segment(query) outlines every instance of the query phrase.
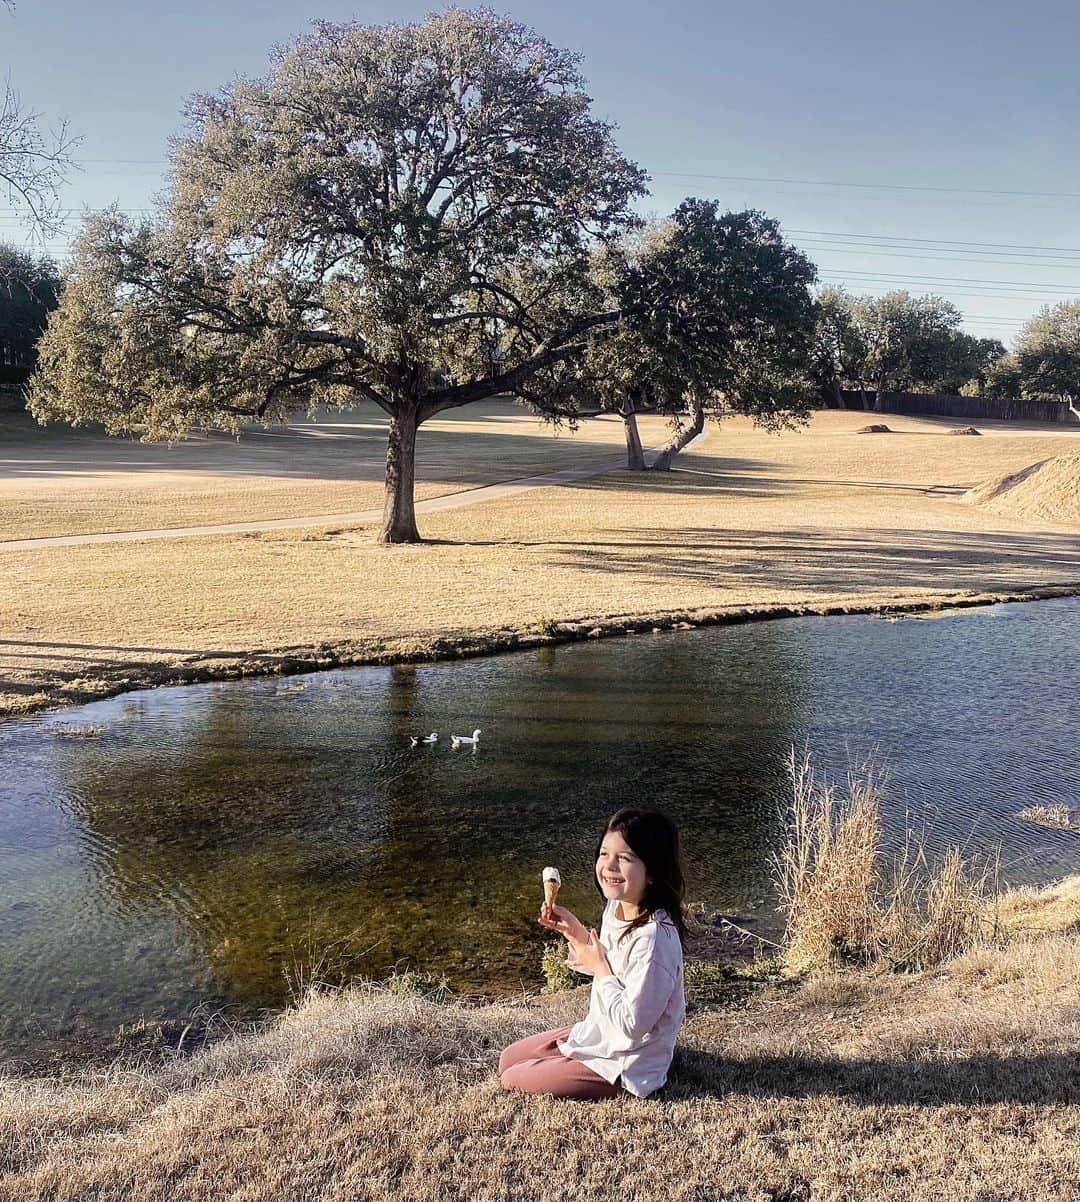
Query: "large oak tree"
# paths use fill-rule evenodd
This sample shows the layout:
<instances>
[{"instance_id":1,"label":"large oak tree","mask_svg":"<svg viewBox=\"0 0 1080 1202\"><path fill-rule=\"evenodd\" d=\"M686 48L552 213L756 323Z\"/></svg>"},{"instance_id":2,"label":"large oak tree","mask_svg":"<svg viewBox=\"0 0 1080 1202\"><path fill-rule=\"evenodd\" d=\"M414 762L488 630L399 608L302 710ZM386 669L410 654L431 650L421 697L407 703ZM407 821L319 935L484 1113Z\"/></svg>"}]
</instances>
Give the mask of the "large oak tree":
<instances>
[{"instance_id":1,"label":"large oak tree","mask_svg":"<svg viewBox=\"0 0 1080 1202\"><path fill-rule=\"evenodd\" d=\"M644 173L618 152L609 125L592 116L575 55L556 48L523 26L489 12L452 10L416 25L316 24L311 34L275 54L271 74L257 82L242 81L189 103L190 130L173 144L171 190L155 220L132 226L116 211L90 219L77 246L62 302L43 340L30 406L40 420L101 421L112 432L136 431L153 438L177 437L195 425L234 427L249 419L279 420L298 407L372 402L390 416L383 541L416 541L412 478L417 429L436 414L498 393L515 394L556 412L565 399L558 367L614 316L550 303L585 271L590 246L635 224L629 205L644 189Z\"/></svg>"}]
</instances>

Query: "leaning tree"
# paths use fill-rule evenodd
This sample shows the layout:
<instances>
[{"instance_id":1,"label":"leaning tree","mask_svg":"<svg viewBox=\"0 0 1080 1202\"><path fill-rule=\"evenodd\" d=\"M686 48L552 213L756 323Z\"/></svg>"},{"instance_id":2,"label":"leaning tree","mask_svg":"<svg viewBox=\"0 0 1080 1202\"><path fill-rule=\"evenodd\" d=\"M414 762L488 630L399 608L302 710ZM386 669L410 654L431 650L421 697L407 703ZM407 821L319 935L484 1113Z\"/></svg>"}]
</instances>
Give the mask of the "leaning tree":
<instances>
[{"instance_id":1,"label":"leaning tree","mask_svg":"<svg viewBox=\"0 0 1080 1202\"><path fill-rule=\"evenodd\" d=\"M552 299L577 296L591 246L634 225L630 203L644 191L644 173L617 151L610 126L592 116L575 55L554 47L525 27L488 11L452 10L414 25L317 24L293 45L275 52L270 74L259 82L242 81L189 103L190 130L172 144L171 188L154 220L134 226L113 211L90 218L76 247L62 302L43 339L30 405L39 420L100 421L111 431L172 439L194 426L236 427L250 419L280 420L296 409L372 402L389 416L383 542L417 541L413 497L415 443L418 427L440 412L498 394L516 395L554 416L568 403L562 366L618 315Z\"/></svg>"},{"instance_id":2,"label":"leaning tree","mask_svg":"<svg viewBox=\"0 0 1080 1202\"><path fill-rule=\"evenodd\" d=\"M742 413L771 428L790 424L805 416L812 396L808 372L815 329L816 306L810 291L817 270L803 254L784 241L779 225L759 211L719 212L716 202L690 198L681 203L670 218L646 231L597 249L591 276L603 289L607 308L620 314L618 322L598 334L576 364L582 391L624 418L629 467L645 467L636 415L643 411L668 415L675 429L654 461L653 468L666 471L673 457L704 429L706 418Z\"/></svg>"}]
</instances>

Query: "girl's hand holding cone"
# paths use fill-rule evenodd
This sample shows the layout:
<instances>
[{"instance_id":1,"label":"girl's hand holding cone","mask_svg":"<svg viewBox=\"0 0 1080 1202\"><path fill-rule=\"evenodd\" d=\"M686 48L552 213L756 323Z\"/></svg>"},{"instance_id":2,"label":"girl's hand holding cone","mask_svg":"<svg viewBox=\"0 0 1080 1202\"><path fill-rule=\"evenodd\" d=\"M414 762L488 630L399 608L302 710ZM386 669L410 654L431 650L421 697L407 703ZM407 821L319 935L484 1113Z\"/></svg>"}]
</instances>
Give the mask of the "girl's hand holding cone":
<instances>
[{"instance_id":1,"label":"girl's hand holding cone","mask_svg":"<svg viewBox=\"0 0 1080 1202\"><path fill-rule=\"evenodd\" d=\"M569 909L558 905L549 906L545 903L542 907L538 921L540 925L564 936L569 942L588 942L589 934L584 926Z\"/></svg>"}]
</instances>

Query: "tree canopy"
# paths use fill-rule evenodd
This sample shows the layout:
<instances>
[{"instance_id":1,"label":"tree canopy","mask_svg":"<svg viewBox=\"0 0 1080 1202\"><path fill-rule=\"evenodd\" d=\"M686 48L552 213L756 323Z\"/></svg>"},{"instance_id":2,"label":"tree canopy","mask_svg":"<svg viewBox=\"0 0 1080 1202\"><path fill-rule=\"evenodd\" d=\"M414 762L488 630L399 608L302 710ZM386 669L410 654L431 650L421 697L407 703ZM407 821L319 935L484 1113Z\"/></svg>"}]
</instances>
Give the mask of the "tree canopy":
<instances>
[{"instance_id":1,"label":"tree canopy","mask_svg":"<svg viewBox=\"0 0 1080 1202\"><path fill-rule=\"evenodd\" d=\"M716 202L689 198L680 204L670 218L641 233L596 251L592 276L603 290L604 304L622 314L615 328L596 338L577 366L582 393L625 419L630 467L644 467L635 415L643 410L670 415L676 428L671 442L661 452L655 466L668 467L671 457L702 430L705 417L744 412L764 425L779 426L805 414L810 398L805 369L813 335L815 306L809 287L817 274L809 259L784 241L778 224L760 212L720 213Z\"/></svg>"},{"instance_id":2,"label":"tree canopy","mask_svg":"<svg viewBox=\"0 0 1080 1202\"><path fill-rule=\"evenodd\" d=\"M298 406L372 401L390 415L384 539L415 540L411 468L417 426L441 411L498 393L522 393L537 406L560 403L558 372L546 371L580 350L589 332L611 316L593 312L560 326L562 311L549 300L586 271L589 244L624 231L634 223L629 203L644 190L645 173L618 153L610 126L592 116L575 55L556 48L520 24L484 11L452 10L418 24L375 26L323 23L274 56L270 75L192 99L188 132L172 146L172 192L155 220L135 225L114 211L90 219L77 246L63 303L43 341L31 408L41 419L102 420L112 431L137 430L152 437L175 437L194 425L233 425L245 419L281 417ZM526 259L530 270L516 275L511 268Z\"/></svg>"},{"instance_id":3,"label":"tree canopy","mask_svg":"<svg viewBox=\"0 0 1080 1202\"><path fill-rule=\"evenodd\" d=\"M952 303L932 295L915 297L904 291L893 291L878 297L852 297L841 288L824 289L819 299L819 318L813 356L814 372L820 386L837 397L842 386L853 388L862 395L864 407L880 407L884 392L916 389L957 393L964 383L974 378L984 378L992 363L1005 353L999 341L972 337L961 330L962 314Z\"/></svg>"},{"instance_id":4,"label":"tree canopy","mask_svg":"<svg viewBox=\"0 0 1080 1202\"><path fill-rule=\"evenodd\" d=\"M1063 401L1075 409L1080 401L1080 301L1068 301L1044 308L1023 326L1018 336L1011 361L1011 382L1015 383L1025 397Z\"/></svg>"},{"instance_id":5,"label":"tree canopy","mask_svg":"<svg viewBox=\"0 0 1080 1202\"><path fill-rule=\"evenodd\" d=\"M37 257L11 246L0 244L0 388L20 386L26 382L36 361L36 345L45 327L49 312L57 306L60 290L60 277L55 263L47 257Z\"/></svg>"}]
</instances>

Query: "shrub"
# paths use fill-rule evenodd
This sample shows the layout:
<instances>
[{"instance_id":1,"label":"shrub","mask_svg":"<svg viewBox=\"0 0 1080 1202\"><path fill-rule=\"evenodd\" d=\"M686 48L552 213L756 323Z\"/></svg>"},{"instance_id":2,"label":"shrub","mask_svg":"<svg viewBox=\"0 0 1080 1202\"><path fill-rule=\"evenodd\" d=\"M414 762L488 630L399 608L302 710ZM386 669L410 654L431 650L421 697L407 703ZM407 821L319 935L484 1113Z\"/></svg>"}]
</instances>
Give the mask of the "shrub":
<instances>
[{"instance_id":1,"label":"shrub","mask_svg":"<svg viewBox=\"0 0 1080 1202\"><path fill-rule=\"evenodd\" d=\"M1025 821L1057 829L1067 829L1080 830L1080 810L1075 814L1064 804L1059 803L1051 805L1036 805L1028 807L1018 812L1017 817Z\"/></svg>"},{"instance_id":2,"label":"shrub","mask_svg":"<svg viewBox=\"0 0 1080 1202\"><path fill-rule=\"evenodd\" d=\"M433 974L409 969L399 970L395 968L382 984L390 995L401 997L417 997L439 1003L445 1001L451 991L448 978L444 975L437 976Z\"/></svg>"},{"instance_id":3,"label":"shrub","mask_svg":"<svg viewBox=\"0 0 1080 1202\"><path fill-rule=\"evenodd\" d=\"M937 868L929 866L923 845L912 837L897 857L888 860L882 848L879 777L872 762L848 773L844 794L815 776L808 755L798 760L793 751L789 767L793 795L784 841L771 861L785 923L782 964L793 973L827 971L849 964L919 971L965 951L989 933L996 933L996 922L985 905L996 870L995 864L978 867L964 860L959 851L950 848Z\"/></svg>"},{"instance_id":4,"label":"shrub","mask_svg":"<svg viewBox=\"0 0 1080 1202\"><path fill-rule=\"evenodd\" d=\"M546 982L543 992L547 994L559 993L575 988L578 982L568 963L565 943L557 944L546 944L542 957L541 966Z\"/></svg>"}]
</instances>

